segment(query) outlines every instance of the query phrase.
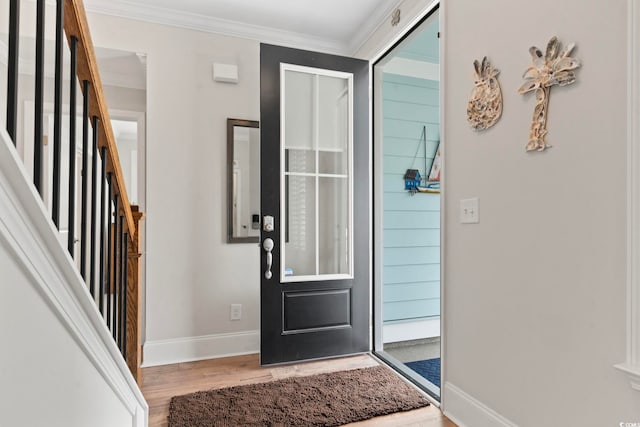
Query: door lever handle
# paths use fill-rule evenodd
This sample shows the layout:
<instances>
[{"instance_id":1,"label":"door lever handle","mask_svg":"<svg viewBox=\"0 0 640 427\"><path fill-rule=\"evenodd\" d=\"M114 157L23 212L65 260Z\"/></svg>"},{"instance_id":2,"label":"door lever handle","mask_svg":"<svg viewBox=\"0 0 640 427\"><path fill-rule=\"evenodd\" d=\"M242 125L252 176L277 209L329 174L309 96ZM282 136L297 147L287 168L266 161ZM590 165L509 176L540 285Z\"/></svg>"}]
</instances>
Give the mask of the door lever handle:
<instances>
[{"instance_id":1,"label":"door lever handle","mask_svg":"<svg viewBox=\"0 0 640 427\"><path fill-rule=\"evenodd\" d=\"M263 249L265 250L266 254L266 258L267 268L265 272L265 278L268 280L272 278L272 274L271 270L272 264L272 250L274 246L274 241L270 238L266 238L263 242Z\"/></svg>"}]
</instances>

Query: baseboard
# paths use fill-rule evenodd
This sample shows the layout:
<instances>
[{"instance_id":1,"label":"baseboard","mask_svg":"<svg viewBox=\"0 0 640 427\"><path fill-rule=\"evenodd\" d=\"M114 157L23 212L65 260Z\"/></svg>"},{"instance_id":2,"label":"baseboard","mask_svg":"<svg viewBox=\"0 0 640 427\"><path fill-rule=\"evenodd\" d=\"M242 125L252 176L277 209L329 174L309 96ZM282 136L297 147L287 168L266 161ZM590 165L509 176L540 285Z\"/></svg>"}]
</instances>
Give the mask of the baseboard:
<instances>
[{"instance_id":1,"label":"baseboard","mask_svg":"<svg viewBox=\"0 0 640 427\"><path fill-rule=\"evenodd\" d=\"M443 414L460 427L517 427L517 425L496 412L451 383L446 382L444 387L443 402Z\"/></svg>"},{"instance_id":2,"label":"baseboard","mask_svg":"<svg viewBox=\"0 0 640 427\"><path fill-rule=\"evenodd\" d=\"M640 366L624 363L620 364L614 365L614 367L627 374L630 380L632 388L637 391L640 391Z\"/></svg>"},{"instance_id":3,"label":"baseboard","mask_svg":"<svg viewBox=\"0 0 640 427\"><path fill-rule=\"evenodd\" d=\"M390 343L437 337L441 336L440 323L440 317L435 318L408 322L402 322L386 324L383 325L383 339L384 343Z\"/></svg>"},{"instance_id":4,"label":"baseboard","mask_svg":"<svg viewBox=\"0 0 640 427\"><path fill-rule=\"evenodd\" d=\"M164 340L148 341L144 344L144 358L142 366L146 367L226 357L258 353L260 340L260 330L235 333L220 334Z\"/></svg>"}]
</instances>

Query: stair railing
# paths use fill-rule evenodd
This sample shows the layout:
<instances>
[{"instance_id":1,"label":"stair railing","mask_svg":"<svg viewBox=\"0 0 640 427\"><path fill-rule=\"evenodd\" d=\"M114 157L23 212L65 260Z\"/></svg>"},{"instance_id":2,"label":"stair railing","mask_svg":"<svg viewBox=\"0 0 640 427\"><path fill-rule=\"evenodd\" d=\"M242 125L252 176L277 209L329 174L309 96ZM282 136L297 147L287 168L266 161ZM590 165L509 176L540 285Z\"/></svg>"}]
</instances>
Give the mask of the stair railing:
<instances>
[{"instance_id":1,"label":"stair railing","mask_svg":"<svg viewBox=\"0 0 640 427\"><path fill-rule=\"evenodd\" d=\"M84 7L81 0L55 0L55 63L53 72L45 69L45 22L46 0L36 0L34 112L33 141L27 141L18 134L18 95L20 79L31 77L20 73L20 0L10 0L7 69L6 129L15 146L20 141L26 153L28 144L32 145L33 165L24 165L33 170L33 184L49 208L52 222L62 235L66 232L65 246L87 286L88 291L128 366L139 385L141 380L140 296L140 223L142 216L137 207L130 205L126 187ZM45 137L45 79L47 75L54 75L53 138ZM77 105L81 101L82 134L78 141L76 133ZM63 141L63 119L68 121L69 141ZM70 82L68 89L68 104L64 103L65 77ZM62 160L65 153L68 157L68 170L62 170ZM69 57L68 75L64 76L66 55ZM82 156L79 165L75 161L80 151ZM44 152L45 148L54 150L51 156Z\"/></svg>"}]
</instances>

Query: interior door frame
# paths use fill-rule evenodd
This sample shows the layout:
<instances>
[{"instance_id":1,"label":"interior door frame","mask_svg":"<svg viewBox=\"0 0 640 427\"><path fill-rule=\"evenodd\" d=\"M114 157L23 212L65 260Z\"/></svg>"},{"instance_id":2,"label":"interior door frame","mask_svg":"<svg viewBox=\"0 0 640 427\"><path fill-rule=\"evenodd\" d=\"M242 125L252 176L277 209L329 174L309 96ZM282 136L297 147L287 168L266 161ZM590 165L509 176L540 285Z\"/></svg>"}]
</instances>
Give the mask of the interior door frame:
<instances>
[{"instance_id":1,"label":"interior door frame","mask_svg":"<svg viewBox=\"0 0 640 427\"><path fill-rule=\"evenodd\" d=\"M443 158L441 177L440 210L440 335L441 383L439 400L428 391L429 398L435 406L442 407L445 399L446 371L446 347L445 284L445 269L446 191L446 151L444 123L445 98L444 93L446 74L446 58L444 54L446 2L435 0L430 3L384 48L370 61L370 73L372 93L371 111L372 153L372 229L372 309L372 353L387 363L379 354L383 349L382 322L382 288L383 266L381 262L383 249L382 240L376 237L383 235L383 219L382 212L383 206L377 191L383 188L383 174L376 172L382 170L382 153L381 122L375 114L381 107L381 82L376 77L375 66L407 38L437 11L439 15L440 41L440 65L440 147ZM407 375L408 368L403 369L393 365L389 365L421 388L425 387Z\"/></svg>"}]
</instances>

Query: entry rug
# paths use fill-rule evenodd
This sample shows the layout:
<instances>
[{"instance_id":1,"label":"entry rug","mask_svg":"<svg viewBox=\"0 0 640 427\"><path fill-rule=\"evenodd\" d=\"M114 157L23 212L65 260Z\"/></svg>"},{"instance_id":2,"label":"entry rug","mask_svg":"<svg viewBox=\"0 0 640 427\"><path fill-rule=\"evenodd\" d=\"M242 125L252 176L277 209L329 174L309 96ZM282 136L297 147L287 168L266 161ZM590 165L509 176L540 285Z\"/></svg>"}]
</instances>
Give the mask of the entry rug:
<instances>
[{"instance_id":1,"label":"entry rug","mask_svg":"<svg viewBox=\"0 0 640 427\"><path fill-rule=\"evenodd\" d=\"M440 381L441 376L440 369L440 358L436 358L434 359L422 360L418 361L410 362L405 363L405 365L413 370L432 383L438 387L440 387L441 382Z\"/></svg>"},{"instance_id":2,"label":"entry rug","mask_svg":"<svg viewBox=\"0 0 640 427\"><path fill-rule=\"evenodd\" d=\"M290 378L271 382L204 391L171 398L168 420L169 427L205 427L272 426L337 426L388 414L415 409L429 405L428 401L418 392L385 367L374 367L301 377Z\"/></svg>"}]
</instances>

